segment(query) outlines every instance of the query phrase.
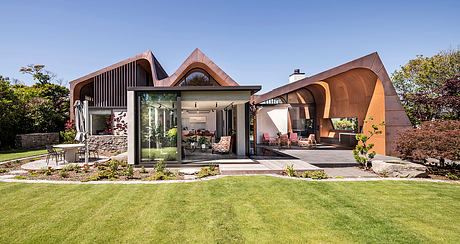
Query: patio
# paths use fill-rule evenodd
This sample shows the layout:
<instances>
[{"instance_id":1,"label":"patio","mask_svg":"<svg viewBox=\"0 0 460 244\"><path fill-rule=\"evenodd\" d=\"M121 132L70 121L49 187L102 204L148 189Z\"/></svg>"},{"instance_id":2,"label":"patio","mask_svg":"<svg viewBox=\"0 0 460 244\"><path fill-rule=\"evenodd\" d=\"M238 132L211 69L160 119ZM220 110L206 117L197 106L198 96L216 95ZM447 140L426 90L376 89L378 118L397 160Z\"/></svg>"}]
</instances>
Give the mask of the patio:
<instances>
[{"instance_id":1,"label":"patio","mask_svg":"<svg viewBox=\"0 0 460 244\"><path fill-rule=\"evenodd\" d=\"M46 159L47 158L43 158L38 160L27 163L22 165L21 168L27 170L36 170L45 169L49 167L53 168L54 169L60 169L64 168L69 165L69 164L64 161L60 161L56 164L55 160L50 160L50 164L47 164ZM90 158L88 164L88 165L92 165L95 163L105 162L109 160L109 157L105 157L103 156L99 158ZM86 163L79 161L81 162L71 163L70 164L75 164L81 167Z\"/></svg>"},{"instance_id":2,"label":"patio","mask_svg":"<svg viewBox=\"0 0 460 244\"><path fill-rule=\"evenodd\" d=\"M299 159L305 162L322 168L335 167L350 167L359 166L359 165L354 158L352 150L339 147L331 145L323 144L318 144L317 149L310 149L292 146L291 148L279 148L276 146L258 145L258 147L264 148L283 155ZM380 155L376 155L374 159L381 160L399 160L399 158L394 157L390 156Z\"/></svg>"}]
</instances>

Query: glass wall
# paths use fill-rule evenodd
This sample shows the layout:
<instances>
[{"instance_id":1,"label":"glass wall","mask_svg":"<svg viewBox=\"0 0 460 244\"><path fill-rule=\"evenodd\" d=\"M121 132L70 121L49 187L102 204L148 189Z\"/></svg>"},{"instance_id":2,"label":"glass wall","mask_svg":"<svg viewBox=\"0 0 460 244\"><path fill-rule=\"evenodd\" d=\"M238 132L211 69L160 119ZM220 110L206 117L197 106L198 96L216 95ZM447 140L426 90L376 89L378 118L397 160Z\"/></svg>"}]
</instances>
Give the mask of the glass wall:
<instances>
[{"instance_id":1,"label":"glass wall","mask_svg":"<svg viewBox=\"0 0 460 244\"><path fill-rule=\"evenodd\" d=\"M140 154L141 162L156 161L162 159L166 161L177 161L177 94L173 93L161 93L146 92L138 94L139 110L139 118L140 122L139 126Z\"/></svg>"},{"instance_id":2,"label":"glass wall","mask_svg":"<svg viewBox=\"0 0 460 244\"><path fill-rule=\"evenodd\" d=\"M354 117L347 117L343 118L332 118L330 119L334 130L338 130L353 131L357 132L358 128L358 118Z\"/></svg>"},{"instance_id":3,"label":"glass wall","mask_svg":"<svg viewBox=\"0 0 460 244\"><path fill-rule=\"evenodd\" d=\"M289 115L293 132L298 134L298 136L307 137L311 134L315 134L315 107L306 105L292 105L289 109Z\"/></svg>"}]
</instances>

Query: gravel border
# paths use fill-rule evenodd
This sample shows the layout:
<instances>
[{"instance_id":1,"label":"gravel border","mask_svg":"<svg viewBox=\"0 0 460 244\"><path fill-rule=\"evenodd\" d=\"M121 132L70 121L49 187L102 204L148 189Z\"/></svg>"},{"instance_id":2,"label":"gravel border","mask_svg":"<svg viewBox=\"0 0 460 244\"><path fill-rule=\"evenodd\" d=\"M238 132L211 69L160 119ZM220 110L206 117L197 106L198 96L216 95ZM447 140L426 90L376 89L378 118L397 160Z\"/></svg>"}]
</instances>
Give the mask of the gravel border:
<instances>
[{"instance_id":1,"label":"gravel border","mask_svg":"<svg viewBox=\"0 0 460 244\"><path fill-rule=\"evenodd\" d=\"M87 182L73 181L62 181L40 180L29 180L7 179L0 179L0 182L33 183L63 184L90 184L94 185L101 184L158 184L181 183L191 183L203 181L207 181L225 177L252 176L258 175L262 175L288 179L305 181L322 182L342 182L365 181L406 181L425 182L442 183L446 183L451 184L460 183L460 181L434 180L436 179L410 178L337 178L317 180L306 178L299 178L279 175L273 174L245 174L243 175L222 175L212 176L200 179L188 180L174 180L152 181L91 181Z\"/></svg>"}]
</instances>

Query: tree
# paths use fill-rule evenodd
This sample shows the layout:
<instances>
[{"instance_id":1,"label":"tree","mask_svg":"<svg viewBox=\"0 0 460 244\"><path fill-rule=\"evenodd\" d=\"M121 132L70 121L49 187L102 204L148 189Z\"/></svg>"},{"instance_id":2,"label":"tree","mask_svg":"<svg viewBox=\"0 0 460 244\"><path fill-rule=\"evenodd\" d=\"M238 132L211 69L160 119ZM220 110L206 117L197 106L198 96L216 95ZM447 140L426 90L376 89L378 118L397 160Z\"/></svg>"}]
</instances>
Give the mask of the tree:
<instances>
[{"instance_id":1,"label":"tree","mask_svg":"<svg viewBox=\"0 0 460 244\"><path fill-rule=\"evenodd\" d=\"M459 118L455 114L457 111L450 109L450 104L439 104L437 99L446 95L446 90L451 87L449 82L460 75L460 50L451 50L449 51L443 51L431 57L425 57L420 55L415 59L411 60L399 70L395 71L392 75L392 81L407 113L413 125L416 125L423 121L431 120L436 118L443 119ZM445 102L448 100L442 100Z\"/></svg>"},{"instance_id":2,"label":"tree","mask_svg":"<svg viewBox=\"0 0 460 244\"><path fill-rule=\"evenodd\" d=\"M22 101L19 99L12 86L9 79L0 75L0 136L0 148L6 147L14 143L15 137L20 130L23 126L21 117L24 112L24 107Z\"/></svg>"},{"instance_id":3,"label":"tree","mask_svg":"<svg viewBox=\"0 0 460 244\"><path fill-rule=\"evenodd\" d=\"M456 160L460 160L460 121L456 120L451 120L441 121L435 120L437 121L427 121L422 123L419 127L406 130L396 138L396 151L398 151L404 159L409 159L419 161L425 161L429 158L435 158L440 160L441 166L444 166L445 159Z\"/></svg>"},{"instance_id":4,"label":"tree","mask_svg":"<svg viewBox=\"0 0 460 244\"><path fill-rule=\"evenodd\" d=\"M45 65L36 65L30 64L25 67L21 67L20 72L24 74L29 74L33 76L33 79L38 81L38 83L43 84L47 84L51 82L56 76L55 74L49 71L44 69Z\"/></svg>"},{"instance_id":5,"label":"tree","mask_svg":"<svg viewBox=\"0 0 460 244\"><path fill-rule=\"evenodd\" d=\"M375 135L381 134L384 132L378 127L381 126L381 127L385 126L385 124L382 120L382 122L378 124L379 125L373 124L371 125L372 129L368 131L369 135L362 134L360 133L356 135L356 138L359 143L357 144L353 150L354 157L356 161L362 165L362 166L369 167L370 160L371 160L375 157L376 153L375 151L371 151L375 144L371 143L366 143ZM368 123L372 121L373 121L373 117L369 117L369 121L364 120L364 123Z\"/></svg>"}]
</instances>

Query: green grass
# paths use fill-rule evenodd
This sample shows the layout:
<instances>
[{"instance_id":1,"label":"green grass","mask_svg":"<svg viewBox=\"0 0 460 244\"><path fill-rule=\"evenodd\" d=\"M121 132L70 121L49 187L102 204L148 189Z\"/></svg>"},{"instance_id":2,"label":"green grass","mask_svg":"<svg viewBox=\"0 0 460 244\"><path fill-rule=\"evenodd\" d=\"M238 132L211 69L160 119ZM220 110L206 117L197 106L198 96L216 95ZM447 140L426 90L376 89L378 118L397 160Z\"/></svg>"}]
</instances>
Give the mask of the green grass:
<instances>
[{"instance_id":1,"label":"green grass","mask_svg":"<svg viewBox=\"0 0 460 244\"><path fill-rule=\"evenodd\" d=\"M47 150L45 149L18 149L14 150L8 150L0 151L0 162L23 158L28 157L40 155L47 154Z\"/></svg>"},{"instance_id":2,"label":"green grass","mask_svg":"<svg viewBox=\"0 0 460 244\"><path fill-rule=\"evenodd\" d=\"M302 181L264 176L238 176L208 181L182 184L137 185L83 185L0 183L0 243L149 243L153 242L174 243L225 243L229 242L270 243L326 242L347 243L460 243L460 226L458 222L460 215L460 184L385 181L365 182L320 182Z\"/></svg>"}]
</instances>

